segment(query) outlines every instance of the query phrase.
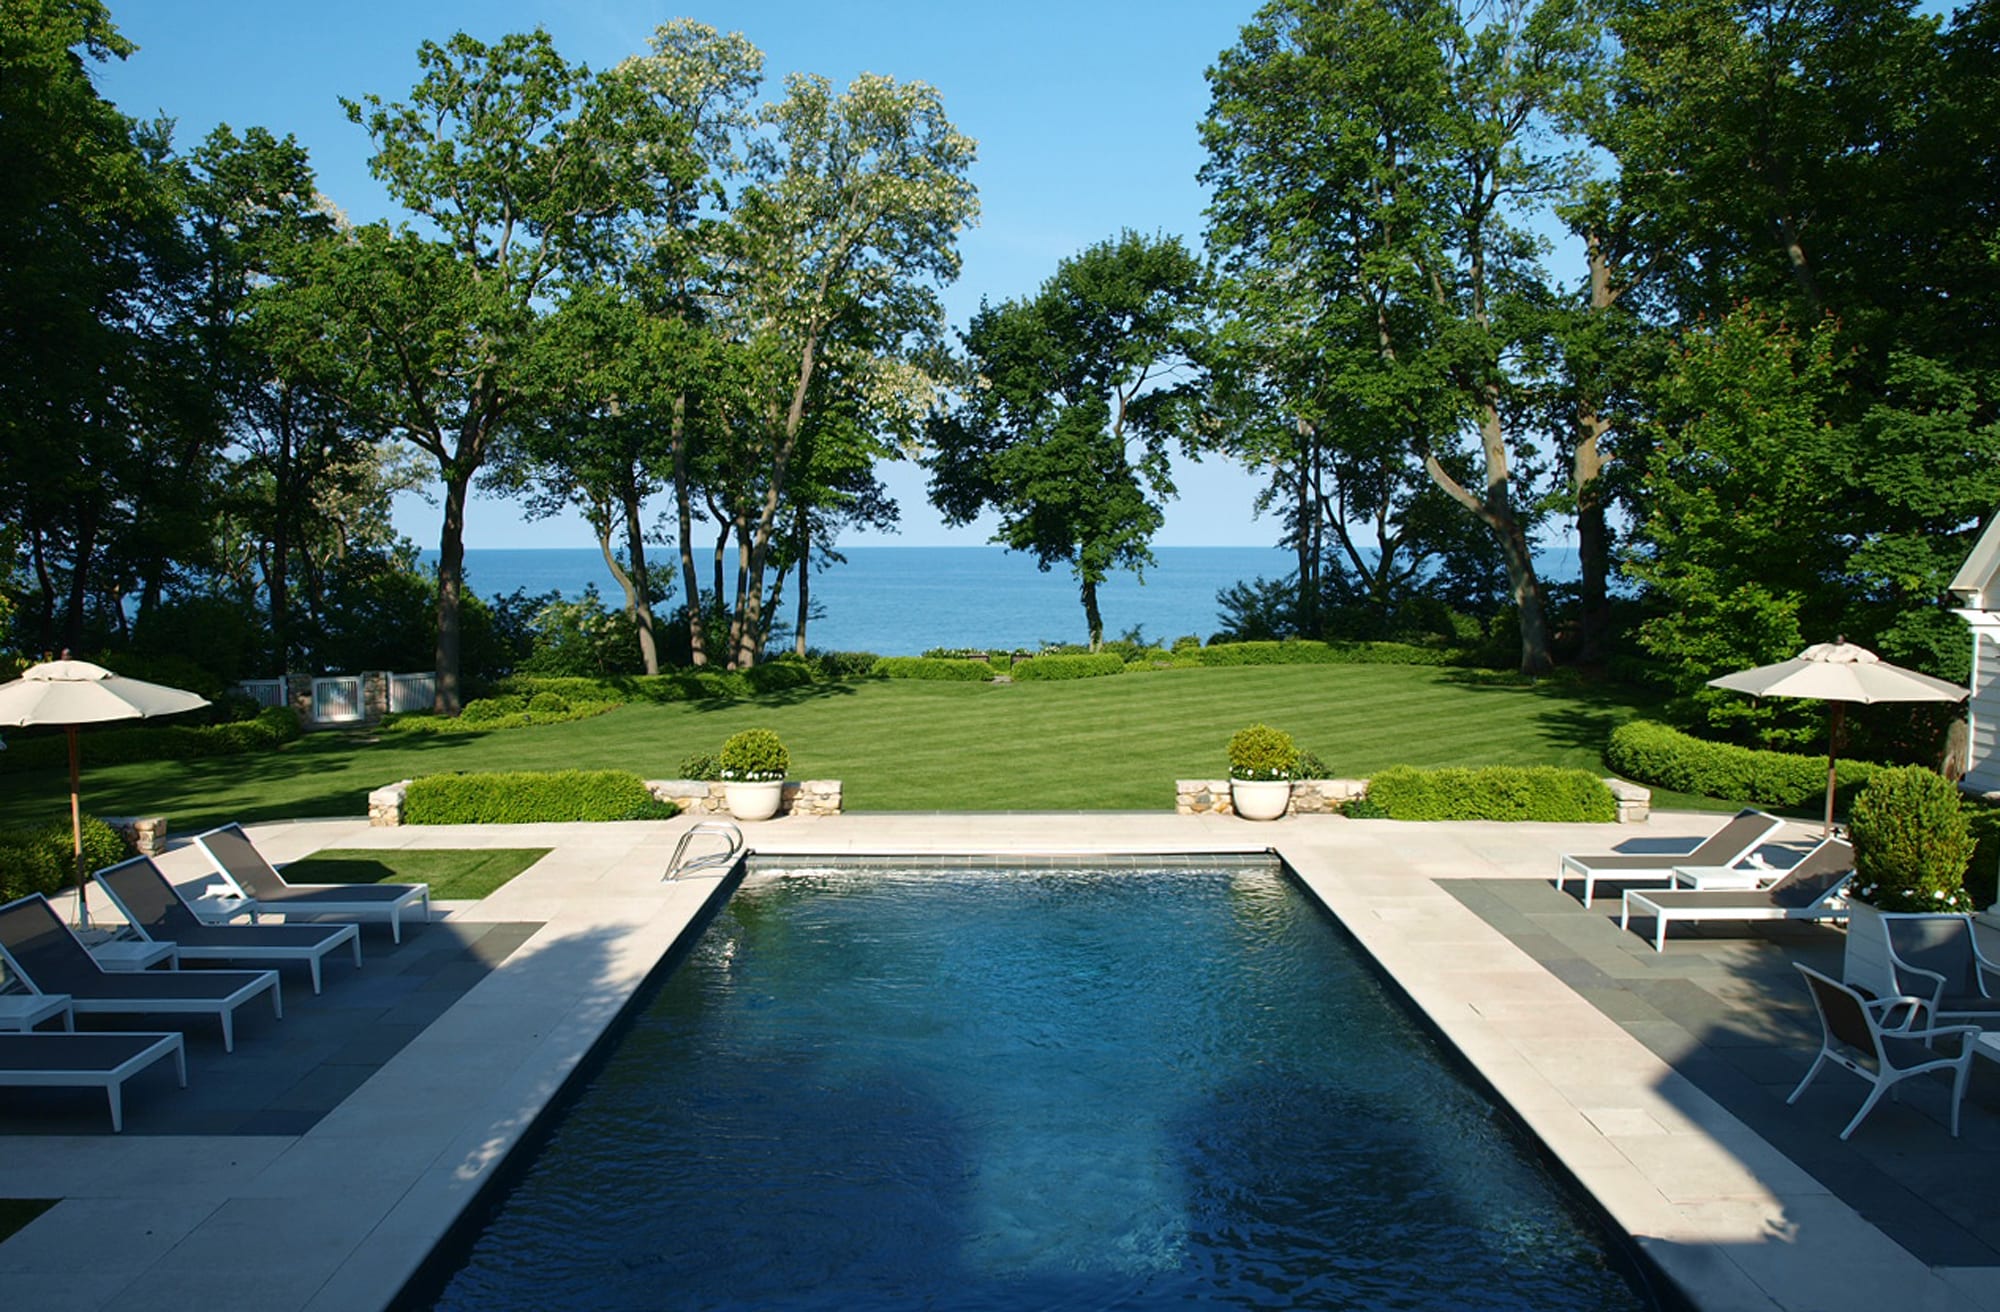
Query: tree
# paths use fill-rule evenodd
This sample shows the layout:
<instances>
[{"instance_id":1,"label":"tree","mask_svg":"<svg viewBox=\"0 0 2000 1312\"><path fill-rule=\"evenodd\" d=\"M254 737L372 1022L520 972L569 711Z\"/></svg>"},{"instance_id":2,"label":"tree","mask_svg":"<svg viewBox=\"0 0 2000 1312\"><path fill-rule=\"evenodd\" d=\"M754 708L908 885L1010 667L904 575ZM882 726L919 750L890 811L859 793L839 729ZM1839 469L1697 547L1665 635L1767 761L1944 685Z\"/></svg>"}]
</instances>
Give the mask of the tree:
<instances>
[{"instance_id":1,"label":"tree","mask_svg":"<svg viewBox=\"0 0 2000 1312\"><path fill-rule=\"evenodd\" d=\"M407 103L345 102L350 120L365 127L376 145L370 169L424 229L369 225L325 253L311 282L327 328L326 364L346 367L345 400L435 459L444 491L438 567L436 667L439 711L453 714L459 706L464 503L473 478L510 433L531 423L545 401L534 356L561 274L626 216L658 200L657 174L680 165L676 141L636 136L629 103L619 85L593 83L587 69L564 62L544 30L487 44L461 33L443 45L425 42L417 54L424 73Z\"/></svg>"},{"instance_id":2,"label":"tree","mask_svg":"<svg viewBox=\"0 0 2000 1312\"><path fill-rule=\"evenodd\" d=\"M1164 518L1159 501L1172 495L1168 450L1199 386L1198 343L1206 291L1202 267L1176 238L1149 238L1130 231L1063 261L1033 299L981 307L963 336L970 376L959 405L929 426L931 498L952 524L968 523L990 507L1001 516L994 540L1035 555L1040 570L1067 563L1078 581L1090 647L1098 650L1104 631L1097 590L1113 568L1139 569L1153 560L1147 545Z\"/></svg>"},{"instance_id":3,"label":"tree","mask_svg":"<svg viewBox=\"0 0 2000 1312\"><path fill-rule=\"evenodd\" d=\"M749 181L731 212L722 265L707 299L711 322L721 340L704 422L709 439L725 449L712 464L723 479L714 488L738 554L737 579L729 601L728 663L737 669L755 664L769 623L764 585L816 410L833 398L827 372L839 383L840 402L865 420L817 428L822 445L838 432L880 453L896 440L912 440L935 387L925 362L936 346L944 321L936 290L958 274L957 236L977 215L976 195L967 177L975 144L952 126L933 87L865 74L838 96L825 78L793 75L784 98L760 115L767 133L750 143ZM702 606L692 585L687 599L691 618Z\"/></svg>"},{"instance_id":4,"label":"tree","mask_svg":"<svg viewBox=\"0 0 2000 1312\"><path fill-rule=\"evenodd\" d=\"M1521 215L1566 192L1577 174L1572 150L1543 131L1588 47L1570 0L1465 7L1442 1L1392 5L1380 0L1272 0L1209 72L1214 101L1202 129L1210 157L1202 176L1215 187L1211 242L1239 275L1352 304L1343 345L1372 349L1376 367L1343 385L1397 414L1401 434L1437 486L1487 528L1504 554L1521 633L1521 669L1538 674L1551 665L1542 594L1529 545L1536 449L1532 434L1512 425L1524 341L1537 326L1533 307L1548 297L1534 239L1520 225ZM1450 453L1462 437L1472 441L1474 477L1454 474Z\"/></svg>"}]
</instances>

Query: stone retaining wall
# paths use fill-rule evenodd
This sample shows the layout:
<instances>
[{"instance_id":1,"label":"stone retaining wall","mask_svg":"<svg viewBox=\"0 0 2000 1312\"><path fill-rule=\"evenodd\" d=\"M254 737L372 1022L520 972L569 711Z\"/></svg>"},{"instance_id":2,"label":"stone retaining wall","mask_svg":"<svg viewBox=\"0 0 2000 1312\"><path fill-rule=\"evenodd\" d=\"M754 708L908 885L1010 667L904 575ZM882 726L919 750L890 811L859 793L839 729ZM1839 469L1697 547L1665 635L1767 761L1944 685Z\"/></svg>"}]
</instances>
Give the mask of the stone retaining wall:
<instances>
[{"instance_id":1,"label":"stone retaining wall","mask_svg":"<svg viewBox=\"0 0 2000 1312\"><path fill-rule=\"evenodd\" d=\"M1364 779L1294 780L1287 814L1324 814L1337 811L1347 801L1367 795L1368 781ZM1218 780L1176 780L1176 814L1233 814L1228 779ZM1650 789L1612 777L1603 780L1618 801L1618 824L1643 823L1650 815Z\"/></svg>"},{"instance_id":2,"label":"stone retaining wall","mask_svg":"<svg viewBox=\"0 0 2000 1312\"><path fill-rule=\"evenodd\" d=\"M167 849L167 820L163 817L101 817L104 823L120 835L129 850L137 855L158 856Z\"/></svg>"},{"instance_id":3,"label":"stone retaining wall","mask_svg":"<svg viewBox=\"0 0 2000 1312\"><path fill-rule=\"evenodd\" d=\"M728 814L724 783L689 780L648 780L647 787L656 799L675 803L684 812L697 815ZM839 815L842 808L842 783L838 780L785 781L778 815ZM373 827L401 826L408 779L373 790L368 797L369 822Z\"/></svg>"}]
</instances>

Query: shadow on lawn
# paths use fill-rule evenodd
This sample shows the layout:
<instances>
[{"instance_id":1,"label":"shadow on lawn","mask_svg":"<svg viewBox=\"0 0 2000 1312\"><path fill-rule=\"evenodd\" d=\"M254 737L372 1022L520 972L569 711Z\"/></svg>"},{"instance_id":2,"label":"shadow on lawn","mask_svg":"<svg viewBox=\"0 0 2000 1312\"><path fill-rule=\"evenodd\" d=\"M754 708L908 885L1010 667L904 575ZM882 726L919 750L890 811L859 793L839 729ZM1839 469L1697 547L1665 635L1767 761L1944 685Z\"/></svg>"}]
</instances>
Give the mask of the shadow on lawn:
<instances>
[{"instance_id":1,"label":"shadow on lawn","mask_svg":"<svg viewBox=\"0 0 2000 1312\"><path fill-rule=\"evenodd\" d=\"M1446 670L1440 680L1469 692L1538 699L1545 707L1534 712L1532 719L1542 740L1552 746L1589 751L1601 758L1612 730L1647 708L1643 701L1635 703L1630 688L1614 690L1580 685L1567 680L1531 680L1515 675L1478 670Z\"/></svg>"}]
</instances>

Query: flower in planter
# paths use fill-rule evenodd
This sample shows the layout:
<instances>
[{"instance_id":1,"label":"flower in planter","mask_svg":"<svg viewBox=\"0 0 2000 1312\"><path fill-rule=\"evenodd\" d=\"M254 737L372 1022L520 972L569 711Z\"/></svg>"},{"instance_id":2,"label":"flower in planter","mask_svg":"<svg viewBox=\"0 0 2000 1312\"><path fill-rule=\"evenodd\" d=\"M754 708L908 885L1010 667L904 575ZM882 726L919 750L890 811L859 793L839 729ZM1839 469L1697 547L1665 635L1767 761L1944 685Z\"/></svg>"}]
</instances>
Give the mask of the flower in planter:
<instances>
[{"instance_id":1,"label":"flower in planter","mask_svg":"<svg viewBox=\"0 0 2000 1312\"><path fill-rule=\"evenodd\" d=\"M719 776L723 781L744 782L762 782L783 781L790 767L789 753L776 733L768 729L749 729L733 735L724 742L719 758Z\"/></svg>"},{"instance_id":2,"label":"flower in planter","mask_svg":"<svg viewBox=\"0 0 2000 1312\"><path fill-rule=\"evenodd\" d=\"M1245 781L1285 781L1294 778L1300 754L1289 733L1261 724L1255 724L1238 731L1230 740L1227 749L1231 779Z\"/></svg>"},{"instance_id":3,"label":"flower in planter","mask_svg":"<svg viewBox=\"0 0 2000 1312\"><path fill-rule=\"evenodd\" d=\"M1970 912L1978 908L1962 882L1976 845L1957 789L1949 780L1924 766L1914 766L1876 771L1855 801L1850 826L1857 872L1851 893L1881 910L1897 912Z\"/></svg>"}]
</instances>

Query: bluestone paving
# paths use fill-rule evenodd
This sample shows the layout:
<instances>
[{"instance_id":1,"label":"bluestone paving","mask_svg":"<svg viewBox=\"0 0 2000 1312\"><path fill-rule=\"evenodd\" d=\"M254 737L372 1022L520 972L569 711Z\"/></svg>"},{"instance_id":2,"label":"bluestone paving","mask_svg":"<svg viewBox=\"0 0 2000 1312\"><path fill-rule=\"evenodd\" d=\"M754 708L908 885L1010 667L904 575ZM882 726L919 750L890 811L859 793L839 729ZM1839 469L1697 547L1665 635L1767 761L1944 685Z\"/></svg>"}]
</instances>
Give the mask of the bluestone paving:
<instances>
[{"instance_id":1,"label":"bluestone paving","mask_svg":"<svg viewBox=\"0 0 2000 1312\"><path fill-rule=\"evenodd\" d=\"M1828 1074L1792 1109L1782 1101L1811 1048L1810 1017L1787 958L1838 956L1838 930L1675 930L1664 958L1616 926L1616 897L1586 909L1550 886L1557 852L1652 844L1713 830L1721 816L1657 816L1650 826L1430 825L1305 816L1259 826L1221 816L1079 815L850 815L745 826L759 854L1050 854L1276 850L1558 1161L1699 1308L2000 1308L2000 1251L1982 1187L2000 1153L2000 1076L1981 1068L1958 1145L1936 1121L1942 1099L1924 1088L1879 1110L1848 1145L1832 1137L1861 1096L1858 1082ZM681 821L605 825L373 829L348 820L253 827L253 838L281 862L324 848L549 846L552 855L480 903L440 904L442 918L407 938L407 957L370 932L365 967L329 977L326 995L288 988L286 1020L248 1027L233 1059L209 1053L185 1092L168 1080L131 1086L126 1135L111 1137L96 1100L87 1115L0 1101L0 1194L65 1199L0 1247L10 1301L46 1308L372 1309L392 1299L722 885L715 877L660 881ZM300 1248L297 1262L216 1263L217 1245L266 1218ZM162 861L172 879L203 879L199 856L181 848Z\"/></svg>"}]
</instances>

